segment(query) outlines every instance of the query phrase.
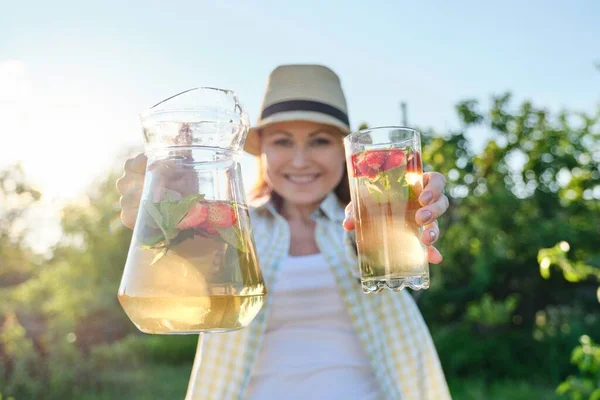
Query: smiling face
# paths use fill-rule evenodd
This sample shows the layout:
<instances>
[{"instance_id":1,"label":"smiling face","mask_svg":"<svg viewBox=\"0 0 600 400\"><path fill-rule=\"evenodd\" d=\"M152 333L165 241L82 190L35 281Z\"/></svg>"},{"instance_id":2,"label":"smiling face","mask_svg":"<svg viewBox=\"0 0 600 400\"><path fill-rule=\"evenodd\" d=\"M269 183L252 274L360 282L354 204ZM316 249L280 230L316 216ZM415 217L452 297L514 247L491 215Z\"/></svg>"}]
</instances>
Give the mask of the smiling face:
<instances>
[{"instance_id":1,"label":"smiling face","mask_svg":"<svg viewBox=\"0 0 600 400\"><path fill-rule=\"evenodd\" d=\"M275 123L264 128L261 133L261 152L262 164L266 166L264 173L269 186L287 202L297 205L306 205L317 204L330 192L336 187L342 178L345 167L345 157L342 136L336 129L325 125L312 122L294 121L288 122Z\"/></svg>"}]
</instances>

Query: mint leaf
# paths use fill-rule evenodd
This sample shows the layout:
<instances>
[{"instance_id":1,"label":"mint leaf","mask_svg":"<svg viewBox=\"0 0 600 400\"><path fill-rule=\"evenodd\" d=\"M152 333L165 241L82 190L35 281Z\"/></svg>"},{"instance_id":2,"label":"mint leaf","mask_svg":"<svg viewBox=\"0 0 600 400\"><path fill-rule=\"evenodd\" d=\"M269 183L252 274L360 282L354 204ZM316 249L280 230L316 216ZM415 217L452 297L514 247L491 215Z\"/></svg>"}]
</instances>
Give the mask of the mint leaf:
<instances>
[{"instance_id":1,"label":"mint leaf","mask_svg":"<svg viewBox=\"0 0 600 400\"><path fill-rule=\"evenodd\" d=\"M378 185L367 180L365 180L365 186L368 188L369 192L373 193L374 192L383 193L383 189Z\"/></svg>"},{"instance_id":2,"label":"mint leaf","mask_svg":"<svg viewBox=\"0 0 600 400\"><path fill-rule=\"evenodd\" d=\"M150 212L147 207L148 202L144 202L144 206L142 208L142 212L146 215L143 215L144 227L144 229L148 229L148 228L156 230L160 229L158 224L157 223L155 218ZM160 218L162 221L162 216Z\"/></svg>"},{"instance_id":3,"label":"mint leaf","mask_svg":"<svg viewBox=\"0 0 600 400\"><path fill-rule=\"evenodd\" d=\"M387 194L379 183L380 182L369 182L371 181L365 179L365 185L367 188L373 200L378 203L382 203L387 201Z\"/></svg>"},{"instance_id":4,"label":"mint leaf","mask_svg":"<svg viewBox=\"0 0 600 400\"><path fill-rule=\"evenodd\" d=\"M163 200L158 203L158 208L163 218L164 227L167 232L173 231L193 206L199 201L203 200L205 196L202 194L195 194L186 197L180 200Z\"/></svg>"},{"instance_id":5,"label":"mint leaf","mask_svg":"<svg viewBox=\"0 0 600 400\"><path fill-rule=\"evenodd\" d=\"M393 201L399 201L407 199L407 188L403 186L406 170L406 165L402 165L384 172L380 173L372 180L365 178L364 183L368 190L373 200L378 203L383 203Z\"/></svg>"},{"instance_id":6,"label":"mint leaf","mask_svg":"<svg viewBox=\"0 0 600 400\"><path fill-rule=\"evenodd\" d=\"M145 205L145 209L152 218L158 227L162 226L163 225L163 221L162 216L159 210L154 203L150 202L145 202L144 207Z\"/></svg>"},{"instance_id":7,"label":"mint leaf","mask_svg":"<svg viewBox=\"0 0 600 400\"><path fill-rule=\"evenodd\" d=\"M229 268L231 273L231 278L232 282L247 284L247 283L243 276L242 265L240 261L240 255L237 249L231 246L226 249L224 264L225 268Z\"/></svg>"},{"instance_id":8,"label":"mint leaf","mask_svg":"<svg viewBox=\"0 0 600 400\"><path fill-rule=\"evenodd\" d=\"M173 196L167 192L166 199L156 203L145 201L143 209L150 215L150 219L146 218L146 226L160 229L161 234L149 235L140 240L143 247L157 248L166 247L167 251L171 243L178 243L189 237L189 233L184 237L179 238L180 233L176 228L177 226L189 211L197 202L203 200L205 196L202 194L194 194L180 200L174 200ZM161 257L159 257L152 262L155 263Z\"/></svg>"},{"instance_id":9,"label":"mint leaf","mask_svg":"<svg viewBox=\"0 0 600 400\"><path fill-rule=\"evenodd\" d=\"M221 238L229 245L237 250L241 252L246 252L246 246L242 236L238 230L233 226L225 228L215 227Z\"/></svg>"},{"instance_id":10,"label":"mint leaf","mask_svg":"<svg viewBox=\"0 0 600 400\"><path fill-rule=\"evenodd\" d=\"M150 264L151 267L153 265L161 259L166 255L168 251L168 247L166 247L162 249L157 253L153 260Z\"/></svg>"},{"instance_id":11,"label":"mint leaf","mask_svg":"<svg viewBox=\"0 0 600 400\"><path fill-rule=\"evenodd\" d=\"M158 245L161 244L159 243L164 242L164 235L161 231L159 233L147 235L148 236L143 236L139 241L140 245L144 248L152 248L163 247Z\"/></svg>"},{"instance_id":12,"label":"mint leaf","mask_svg":"<svg viewBox=\"0 0 600 400\"><path fill-rule=\"evenodd\" d=\"M144 207L150 215L158 227L162 232L164 237L167 242L167 246L169 244L169 240L168 236L163 219L163 217L161 213L155 204L151 202L145 202Z\"/></svg>"},{"instance_id":13,"label":"mint leaf","mask_svg":"<svg viewBox=\"0 0 600 400\"><path fill-rule=\"evenodd\" d=\"M185 229L187 230L178 231L177 235L171 241L171 246L173 246L182 242L195 236L195 232L194 229Z\"/></svg>"}]
</instances>

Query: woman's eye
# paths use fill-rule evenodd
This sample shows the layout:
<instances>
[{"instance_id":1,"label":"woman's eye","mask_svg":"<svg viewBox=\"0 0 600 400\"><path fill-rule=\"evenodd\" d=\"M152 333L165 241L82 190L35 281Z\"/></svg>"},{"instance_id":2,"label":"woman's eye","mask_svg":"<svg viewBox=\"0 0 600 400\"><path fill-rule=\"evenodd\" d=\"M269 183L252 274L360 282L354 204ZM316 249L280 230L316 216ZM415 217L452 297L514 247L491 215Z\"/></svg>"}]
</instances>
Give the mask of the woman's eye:
<instances>
[{"instance_id":1,"label":"woman's eye","mask_svg":"<svg viewBox=\"0 0 600 400\"><path fill-rule=\"evenodd\" d=\"M274 141L274 144L277 146L288 147L293 146L293 141L289 140L291 139L282 138Z\"/></svg>"},{"instance_id":2,"label":"woman's eye","mask_svg":"<svg viewBox=\"0 0 600 400\"><path fill-rule=\"evenodd\" d=\"M311 143L315 146L326 146L330 144L331 142L329 139L325 138L317 138Z\"/></svg>"}]
</instances>

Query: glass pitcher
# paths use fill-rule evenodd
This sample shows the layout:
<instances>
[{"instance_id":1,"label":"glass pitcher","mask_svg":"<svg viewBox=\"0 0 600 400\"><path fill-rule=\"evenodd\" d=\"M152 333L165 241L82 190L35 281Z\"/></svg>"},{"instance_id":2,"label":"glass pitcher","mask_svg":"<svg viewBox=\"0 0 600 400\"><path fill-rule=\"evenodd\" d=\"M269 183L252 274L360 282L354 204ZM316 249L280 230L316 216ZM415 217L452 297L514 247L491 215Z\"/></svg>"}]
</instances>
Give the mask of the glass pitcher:
<instances>
[{"instance_id":1,"label":"glass pitcher","mask_svg":"<svg viewBox=\"0 0 600 400\"><path fill-rule=\"evenodd\" d=\"M142 332L153 334L188 334L231 331L247 326L259 312L265 299L266 289L257 259L249 218L238 157L242 150L249 126L247 115L233 92L214 88L195 88L171 97L152 107L141 116L146 153L148 160L142 198L117 299L131 320Z\"/></svg>"}]
</instances>

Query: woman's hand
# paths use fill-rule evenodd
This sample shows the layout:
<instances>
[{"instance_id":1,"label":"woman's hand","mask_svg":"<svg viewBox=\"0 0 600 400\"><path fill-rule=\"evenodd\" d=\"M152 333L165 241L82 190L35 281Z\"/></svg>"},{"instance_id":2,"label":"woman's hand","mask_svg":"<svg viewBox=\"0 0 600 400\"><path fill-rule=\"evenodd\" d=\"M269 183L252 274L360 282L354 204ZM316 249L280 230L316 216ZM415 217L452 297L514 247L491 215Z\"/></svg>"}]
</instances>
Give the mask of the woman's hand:
<instances>
[{"instance_id":1,"label":"woman's hand","mask_svg":"<svg viewBox=\"0 0 600 400\"><path fill-rule=\"evenodd\" d=\"M188 195L198 193L198 176L196 171L185 162L185 158L157 160L148 165L147 157L142 153L137 156L129 159L125 163L123 176L117 180L116 185L120 195L121 219L125 226L133 229L136 221L142 197L142 192L147 172L152 185L148 192L146 200L157 202L162 200L168 194L171 198L180 199Z\"/></svg>"},{"instance_id":2,"label":"woman's hand","mask_svg":"<svg viewBox=\"0 0 600 400\"><path fill-rule=\"evenodd\" d=\"M138 212L142 195L142 190L144 182L147 163L147 159L144 154L140 154L135 157L129 159L125 162L123 175L116 181L116 186L119 193L120 193L121 219L124 225L131 229L134 227Z\"/></svg>"},{"instance_id":3,"label":"woman's hand","mask_svg":"<svg viewBox=\"0 0 600 400\"><path fill-rule=\"evenodd\" d=\"M419 197L419 201L422 207L416 212L415 217L417 224L424 227L421 239L422 243L426 245L428 249L428 258L430 263L437 264L441 262L443 258L441 254L433 245L439 239L439 228L436 219L444 213L449 208L449 200L443 193L446 180L444 176L437 172L423 173L423 183L424 187ZM352 202L346 208L346 217L343 224L346 230L351 230L355 229Z\"/></svg>"}]
</instances>

